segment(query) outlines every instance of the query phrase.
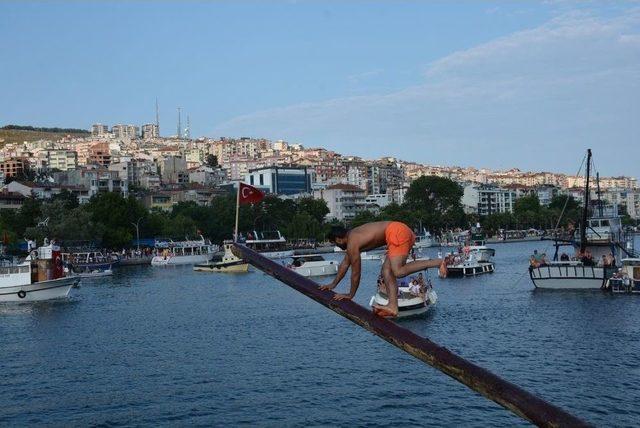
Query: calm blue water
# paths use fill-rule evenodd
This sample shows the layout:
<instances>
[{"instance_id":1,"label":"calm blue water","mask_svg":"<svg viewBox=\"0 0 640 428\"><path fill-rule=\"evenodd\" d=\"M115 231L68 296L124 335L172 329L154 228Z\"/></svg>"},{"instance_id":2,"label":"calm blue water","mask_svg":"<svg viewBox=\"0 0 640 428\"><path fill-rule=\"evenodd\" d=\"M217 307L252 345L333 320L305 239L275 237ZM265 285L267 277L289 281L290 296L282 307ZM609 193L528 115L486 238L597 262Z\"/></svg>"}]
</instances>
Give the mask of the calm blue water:
<instances>
[{"instance_id":1,"label":"calm blue water","mask_svg":"<svg viewBox=\"0 0 640 428\"><path fill-rule=\"evenodd\" d=\"M119 269L111 279L83 283L68 302L0 307L0 425L234 425L289 426L349 425L514 426L524 422L453 380L258 271L239 277L192 272L191 267L163 268L131 267ZM526 274L527 256L536 248L544 251L546 242L496 245L496 273L476 278L434 280L440 301L426 318L403 322L406 327L447 347L482 366L597 425L632 426L640 422L640 296L615 296L596 293L535 292ZM365 305L373 292L379 263L365 262L363 281L355 300Z\"/></svg>"}]
</instances>

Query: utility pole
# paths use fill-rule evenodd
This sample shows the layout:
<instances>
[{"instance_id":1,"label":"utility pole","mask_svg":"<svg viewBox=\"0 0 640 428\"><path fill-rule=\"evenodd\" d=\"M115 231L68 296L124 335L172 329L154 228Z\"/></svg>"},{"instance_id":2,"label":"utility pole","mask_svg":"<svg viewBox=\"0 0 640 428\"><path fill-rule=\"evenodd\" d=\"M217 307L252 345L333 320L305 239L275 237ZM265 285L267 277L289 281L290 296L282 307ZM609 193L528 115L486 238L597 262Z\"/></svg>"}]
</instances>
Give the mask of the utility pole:
<instances>
[{"instance_id":1,"label":"utility pole","mask_svg":"<svg viewBox=\"0 0 640 428\"><path fill-rule=\"evenodd\" d=\"M179 139L182 138L181 113L181 109L179 106L177 109L178 113L177 130L177 136Z\"/></svg>"},{"instance_id":2,"label":"utility pole","mask_svg":"<svg viewBox=\"0 0 640 428\"><path fill-rule=\"evenodd\" d=\"M136 229L136 235L137 249L139 253L140 251L139 232L139 223L142 218L141 216L134 224L133 222L131 223Z\"/></svg>"},{"instance_id":3,"label":"utility pole","mask_svg":"<svg viewBox=\"0 0 640 428\"><path fill-rule=\"evenodd\" d=\"M157 96L155 102L156 118L156 122L155 120L157 136L159 137L160 136L159 123L159 112L158 99Z\"/></svg>"}]
</instances>

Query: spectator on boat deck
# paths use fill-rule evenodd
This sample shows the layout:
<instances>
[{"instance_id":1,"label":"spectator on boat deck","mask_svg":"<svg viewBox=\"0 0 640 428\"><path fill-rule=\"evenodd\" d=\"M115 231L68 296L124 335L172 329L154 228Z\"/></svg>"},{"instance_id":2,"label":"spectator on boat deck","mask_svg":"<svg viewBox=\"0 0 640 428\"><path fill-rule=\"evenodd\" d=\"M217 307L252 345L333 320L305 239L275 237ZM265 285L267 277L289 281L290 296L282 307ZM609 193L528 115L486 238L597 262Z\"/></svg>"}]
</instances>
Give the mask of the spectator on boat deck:
<instances>
[{"instance_id":1,"label":"spectator on boat deck","mask_svg":"<svg viewBox=\"0 0 640 428\"><path fill-rule=\"evenodd\" d=\"M601 261L600 262L603 268L604 267L610 267L609 260L608 260L606 255L602 255Z\"/></svg>"},{"instance_id":2,"label":"spectator on boat deck","mask_svg":"<svg viewBox=\"0 0 640 428\"><path fill-rule=\"evenodd\" d=\"M422 273L419 273L418 278L417 276L417 281L420 286L424 286L426 285L425 282L424 277Z\"/></svg>"},{"instance_id":3,"label":"spectator on boat deck","mask_svg":"<svg viewBox=\"0 0 640 428\"><path fill-rule=\"evenodd\" d=\"M587 250L583 253L581 253L580 260L585 266L594 266L595 264L593 257L590 251L588 250Z\"/></svg>"},{"instance_id":4,"label":"spectator on boat deck","mask_svg":"<svg viewBox=\"0 0 640 428\"><path fill-rule=\"evenodd\" d=\"M569 261L570 259L568 255L569 254L563 253L562 253L560 257L560 260L563 261Z\"/></svg>"},{"instance_id":5,"label":"spectator on boat deck","mask_svg":"<svg viewBox=\"0 0 640 428\"><path fill-rule=\"evenodd\" d=\"M547 266L548 264L546 257L546 253L543 253L540 258L540 261L539 266Z\"/></svg>"},{"instance_id":6,"label":"spectator on boat deck","mask_svg":"<svg viewBox=\"0 0 640 428\"><path fill-rule=\"evenodd\" d=\"M616 263L614 255L611 253L607 255L608 265L610 267L616 267Z\"/></svg>"}]
</instances>

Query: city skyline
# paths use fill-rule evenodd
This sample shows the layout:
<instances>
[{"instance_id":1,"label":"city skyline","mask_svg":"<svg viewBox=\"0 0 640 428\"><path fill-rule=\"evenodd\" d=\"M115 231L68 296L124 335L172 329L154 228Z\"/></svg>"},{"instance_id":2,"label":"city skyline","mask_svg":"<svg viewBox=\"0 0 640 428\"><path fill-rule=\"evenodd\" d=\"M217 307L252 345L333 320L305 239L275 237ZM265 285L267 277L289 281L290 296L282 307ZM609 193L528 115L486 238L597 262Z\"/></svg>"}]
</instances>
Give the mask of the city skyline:
<instances>
[{"instance_id":1,"label":"city skyline","mask_svg":"<svg viewBox=\"0 0 640 428\"><path fill-rule=\"evenodd\" d=\"M14 66L0 71L10 102L0 103L2 122L39 126L88 127L88 123L155 123L155 97L160 103L161 134L168 136L175 127L178 106L191 118L191 136L247 136L289 141L369 158L388 156L431 165L460 165L480 168L559 172L574 174L586 148L591 146L602 174L639 176L635 160L640 153L637 142L640 61L638 57L640 12L632 3L566 2L518 4L484 3L445 4L379 3L372 5L307 2L279 3L151 4L3 3L0 7L5 22L0 31Z\"/></svg>"}]
</instances>

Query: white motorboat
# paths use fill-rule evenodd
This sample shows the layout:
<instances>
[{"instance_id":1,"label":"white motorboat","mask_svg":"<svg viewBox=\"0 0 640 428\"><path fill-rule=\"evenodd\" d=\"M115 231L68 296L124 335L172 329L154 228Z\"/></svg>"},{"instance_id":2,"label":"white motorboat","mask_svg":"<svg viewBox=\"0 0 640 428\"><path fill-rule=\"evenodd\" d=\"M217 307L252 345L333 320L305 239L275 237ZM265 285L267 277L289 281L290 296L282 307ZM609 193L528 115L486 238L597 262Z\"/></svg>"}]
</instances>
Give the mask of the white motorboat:
<instances>
[{"instance_id":1,"label":"white motorboat","mask_svg":"<svg viewBox=\"0 0 640 428\"><path fill-rule=\"evenodd\" d=\"M446 267L447 272L446 277L458 277L475 276L488 273L493 273L495 269L495 264L492 262L479 261L471 258L452 264L448 264Z\"/></svg>"},{"instance_id":2,"label":"white motorboat","mask_svg":"<svg viewBox=\"0 0 640 428\"><path fill-rule=\"evenodd\" d=\"M118 260L104 255L99 251L83 251L85 252L62 253L61 256L63 261L69 269L71 274L74 274L82 278L88 278L112 275L112 267Z\"/></svg>"},{"instance_id":3,"label":"white motorboat","mask_svg":"<svg viewBox=\"0 0 640 428\"><path fill-rule=\"evenodd\" d=\"M331 261L324 259L324 257L320 255L301 255L292 257L293 261L288 267L295 272L306 277L325 276L337 274L339 263L335 261Z\"/></svg>"},{"instance_id":4,"label":"white motorboat","mask_svg":"<svg viewBox=\"0 0 640 428\"><path fill-rule=\"evenodd\" d=\"M475 228L471 229L470 245L466 246L464 249L465 254L479 262L489 262L495 255L495 249L487 247L485 237L480 228L480 224L478 223Z\"/></svg>"},{"instance_id":5,"label":"white motorboat","mask_svg":"<svg viewBox=\"0 0 640 428\"><path fill-rule=\"evenodd\" d=\"M193 266L194 271L205 272L228 273L244 273L248 272L249 264L242 259L237 257L231 250L233 243L232 241L225 241L224 246L224 255L218 258L214 257L209 263L201 264L197 264Z\"/></svg>"},{"instance_id":6,"label":"white motorboat","mask_svg":"<svg viewBox=\"0 0 640 428\"><path fill-rule=\"evenodd\" d=\"M206 263L212 259L215 252L219 250L218 245L212 245L210 241L205 240L201 235L199 240L188 240L175 242L172 240L157 240L155 246L156 255L152 258L151 263L152 266L183 265L188 264Z\"/></svg>"},{"instance_id":7,"label":"white motorboat","mask_svg":"<svg viewBox=\"0 0 640 428\"><path fill-rule=\"evenodd\" d=\"M272 259L288 258L294 255L294 250L288 247L285 237L277 230L261 232L253 231L248 233L243 243L248 247L258 252L265 257Z\"/></svg>"},{"instance_id":8,"label":"white motorboat","mask_svg":"<svg viewBox=\"0 0 640 428\"><path fill-rule=\"evenodd\" d=\"M416 240L414 246L415 250L419 250L423 248L428 248L432 246L433 246L433 240L431 234L424 228L422 228L422 232L420 234L416 235Z\"/></svg>"},{"instance_id":9,"label":"white motorboat","mask_svg":"<svg viewBox=\"0 0 640 428\"><path fill-rule=\"evenodd\" d=\"M384 259L385 257L385 252L368 252L364 251L366 252L361 252L360 256L361 260L374 261L380 261Z\"/></svg>"},{"instance_id":10,"label":"white motorboat","mask_svg":"<svg viewBox=\"0 0 640 428\"><path fill-rule=\"evenodd\" d=\"M76 276L64 276L64 270L59 247L54 244L50 244L32 251L22 263L13 263L6 261L0 265L0 302L27 302L42 301L63 298L67 297L71 289L80 282L80 278Z\"/></svg>"},{"instance_id":11,"label":"white motorboat","mask_svg":"<svg viewBox=\"0 0 640 428\"><path fill-rule=\"evenodd\" d=\"M421 290L415 287L403 286L398 287L398 318L410 317L425 314L437 301L437 294L428 280L427 283ZM381 305L388 305L388 295L383 291L378 289L375 295L371 297L369 305L373 307L374 304Z\"/></svg>"}]
</instances>

